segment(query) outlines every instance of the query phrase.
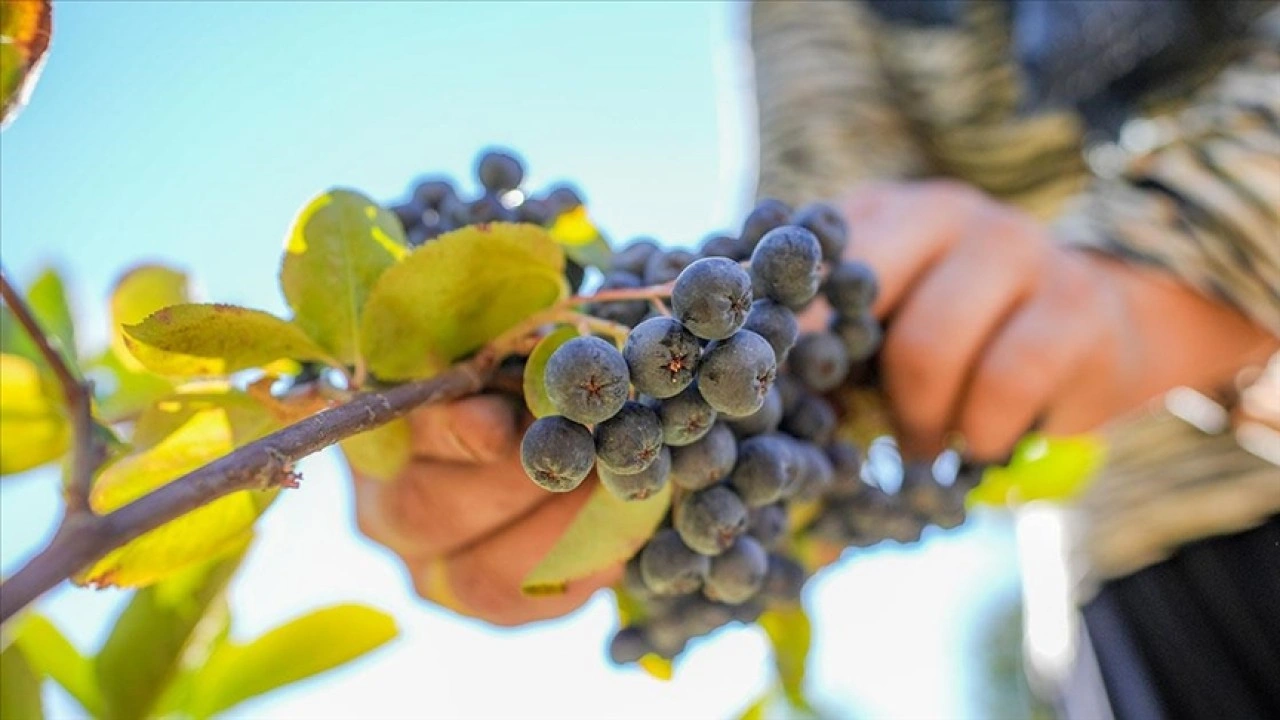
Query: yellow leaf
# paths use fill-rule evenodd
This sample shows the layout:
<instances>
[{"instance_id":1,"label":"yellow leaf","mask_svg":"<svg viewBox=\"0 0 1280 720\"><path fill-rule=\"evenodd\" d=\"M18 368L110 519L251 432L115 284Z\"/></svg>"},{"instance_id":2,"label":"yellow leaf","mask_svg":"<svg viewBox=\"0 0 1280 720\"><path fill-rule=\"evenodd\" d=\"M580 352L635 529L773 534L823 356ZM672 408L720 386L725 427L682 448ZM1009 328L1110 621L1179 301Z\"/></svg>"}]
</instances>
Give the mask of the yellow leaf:
<instances>
[{"instance_id":1,"label":"yellow leaf","mask_svg":"<svg viewBox=\"0 0 1280 720\"><path fill-rule=\"evenodd\" d=\"M145 586L180 570L243 547L251 537L253 523L275 492L241 491L223 497L147 533L112 552L75 578L78 583L99 586ZM190 418L149 447L140 449L107 467L95 481L89 503L95 512L105 513L120 507L234 450L237 439L251 439L271 426L270 416L260 408L261 415L250 424L257 431L241 427L251 415L246 407L229 408L216 404L189 412L181 407L173 414ZM165 420L149 420L148 440L161 433Z\"/></svg>"},{"instance_id":2,"label":"yellow leaf","mask_svg":"<svg viewBox=\"0 0 1280 720\"><path fill-rule=\"evenodd\" d=\"M553 304L567 294L567 285L563 277L564 253L542 228L528 224L493 223L485 225L470 226L439 236L384 272L370 294L361 323L361 346L375 375L382 380L402 380L433 375L533 314Z\"/></svg>"},{"instance_id":3,"label":"yellow leaf","mask_svg":"<svg viewBox=\"0 0 1280 720\"><path fill-rule=\"evenodd\" d=\"M70 429L58 401L53 400L43 386L37 365L28 359L16 355L0 354L0 474L16 473L33 468L61 457L67 451L70 441Z\"/></svg>"},{"instance_id":4,"label":"yellow leaf","mask_svg":"<svg viewBox=\"0 0 1280 720\"><path fill-rule=\"evenodd\" d=\"M539 341L530 354L525 364L523 376L523 392L526 404L532 414L538 418L558 414L556 409L547 394L544 378L545 367L551 355L563 344L578 335L577 329L569 325L564 325L558 327Z\"/></svg>"},{"instance_id":5,"label":"yellow leaf","mask_svg":"<svg viewBox=\"0 0 1280 720\"><path fill-rule=\"evenodd\" d=\"M166 307L190 303L190 294L187 274L173 268L157 264L145 264L134 267L121 276L111 291L110 306L112 327L111 348L123 367L133 372L143 371L143 366L132 355L128 349L122 327L140 323L150 315Z\"/></svg>"},{"instance_id":6,"label":"yellow leaf","mask_svg":"<svg viewBox=\"0 0 1280 720\"><path fill-rule=\"evenodd\" d=\"M764 693L759 697L739 716L739 720L765 720L765 713L772 701L773 697L773 690Z\"/></svg>"},{"instance_id":7,"label":"yellow leaf","mask_svg":"<svg viewBox=\"0 0 1280 720\"><path fill-rule=\"evenodd\" d=\"M549 231L553 239L564 247L568 256L581 265L597 267L602 270L607 270L611 264L612 254L608 241L591 220L584 206L578 206L558 216Z\"/></svg>"},{"instance_id":8,"label":"yellow leaf","mask_svg":"<svg viewBox=\"0 0 1280 720\"><path fill-rule=\"evenodd\" d=\"M296 325L259 310L220 304L185 304L165 308L150 315L141 323L124 327L125 341L132 354L148 369L164 375L191 376L217 376L264 365L282 358L332 362L325 353Z\"/></svg>"},{"instance_id":9,"label":"yellow leaf","mask_svg":"<svg viewBox=\"0 0 1280 720\"><path fill-rule=\"evenodd\" d=\"M809 711L810 705L805 695L804 686L808 656L811 644L812 630L810 621L803 608L797 604L769 609L760 616L758 622L767 634L773 649L775 664L784 693L793 707Z\"/></svg>"},{"instance_id":10,"label":"yellow leaf","mask_svg":"<svg viewBox=\"0 0 1280 720\"><path fill-rule=\"evenodd\" d=\"M141 412L134 425L132 444L136 451L144 451L156 445L190 422L198 413L211 411L224 414L226 425L231 433L231 445L238 447L264 436L280 425L277 419L255 398L226 384L205 384L188 386L154 402Z\"/></svg>"},{"instance_id":11,"label":"yellow leaf","mask_svg":"<svg viewBox=\"0 0 1280 720\"><path fill-rule=\"evenodd\" d=\"M638 664L645 672L656 679L666 682L672 680L674 673L673 664L671 660L652 653L641 656Z\"/></svg>"},{"instance_id":12,"label":"yellow leaf","mask_svg":"<svg viewBox=\"0 0 1280 720\"><path fill-rule=\"evenodd\" d=\"M0 129L11 122L28 100L41 71L52 34L51 0L5 0L0 6Z\"/></svg>"},{"instance_id":13,"label":"yellow leaf","mask_svg":"<svg viewBox=\"0 0 1280 720\"><path fill-rule=\"evenodd\" d=\"M402 227L396 216L360 193L344 189L335 189L314 198L298 214L288 236L280 276L283 293L295 313L295 321L308 335L343 363L356 364L359 353L359 321L369 292L384 271L407 254Z\"/></svg>"},{"instance_id":14,"label":"yellow leaf","mask_svg":"<svg viewBox=\"0 0 1280 720\"><path fill-rule=\"evenodd\" d=\"M568 583L608 568L631 557L653 533L669 509L671 497L670 483L652 497L639 501L623 501L598 484L594 484L591 497L553 548L523 580L522 592L532 595L560 594Z\"/></svg>"},{"instance_id":15,"label":"yellow leaf","mask_svg":"<svg viewBox=\"0 0 1280 720\"><path fill-rule=\"evenodd\" d=\"M408 461L411 453L411 441L410 428L407 422L401 418L374 429L350 437L340 442L340 446L353 470L369 478L388 482L396 476Z\"/></svg>"},{"instance_id":16,"label":"yellow leaf","mask_svg":"<svg viewBox=\"0 0 1280 720\"><path fill-rule=\"evenodd\" d=\"M203 718L228 709L248 699L337 667L371 651L393 639L398 632L395 622L388 614L371 608L348 604L317 610L287 623L246 644L225 644L217 649L195 679L192 686L193 695L186 709L196 718Z\"/></svg>"},{"instance_id":17,"label":"yellow leaf","mask_svg":"<svg viewBox=\"0 0 1280 720\"><path fill-rule=\"evenodd\" d=\"M643 603L626 591L625 587L620 583L612 588L614 595L618 619L620 627L625 627L644 622L647 617L646 609Z\"/></svg>"},{"instance_id":18,"label":"yellow leaf","mask_svg":"<svg viewBox=\"0 0 1280 720\"><path fill-rule=\"evenodd\" d=\"M980 485L971 492L968 498L969 504L985 504L1001 506L1038 500L1068 500L1078 495L1105 461L1105 444L1099 437L1087 436L1051 438L1038 433L1029 435L1018 444L1008 465L1004 467L994 467L987 470Z\"/></svg>"}]
</instances>

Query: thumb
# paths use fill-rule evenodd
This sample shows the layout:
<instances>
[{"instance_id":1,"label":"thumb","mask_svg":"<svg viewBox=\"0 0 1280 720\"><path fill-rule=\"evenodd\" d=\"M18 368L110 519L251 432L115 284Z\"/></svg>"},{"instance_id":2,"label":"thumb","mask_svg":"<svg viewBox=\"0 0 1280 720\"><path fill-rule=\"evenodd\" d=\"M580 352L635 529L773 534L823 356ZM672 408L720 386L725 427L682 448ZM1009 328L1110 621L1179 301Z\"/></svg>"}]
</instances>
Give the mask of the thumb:
<instances>
[{"instance_id":1,"label":"thumb","mask_svg":"<svg viewBox=\"0 0 1280 720\"><path fill-rule=\"evenodd\" d=\"M475 464L491 463L514 453L519 443L519 421L521 410L516 399L495 393L469 397L449 403L427 406L414 411L408 417L412 433L412 449L416 456L429 460Z\"/></svg>"}]
</instances>

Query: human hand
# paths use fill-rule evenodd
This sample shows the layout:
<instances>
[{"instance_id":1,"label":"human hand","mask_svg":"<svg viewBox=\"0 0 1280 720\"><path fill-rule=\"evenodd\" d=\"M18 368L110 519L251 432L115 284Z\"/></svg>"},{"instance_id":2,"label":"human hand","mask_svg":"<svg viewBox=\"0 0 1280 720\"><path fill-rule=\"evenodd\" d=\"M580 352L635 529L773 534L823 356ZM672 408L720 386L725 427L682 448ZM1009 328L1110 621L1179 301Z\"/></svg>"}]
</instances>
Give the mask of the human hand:
<instances>
[{"instance_id":1,"label":"human hand","mask_svg":"<svg viewBox=\"0 0 1280 720\"><path fill-rule=\"evenodd\" d=\"M1226 380L1245 364L1263 361L1280 343L1229 305L1210 300L1167 274L1054 243L1048 229L1026 214L955 182L877 185L853 192L839 202L852 230L846 258L862 260L875 269L881 285L873 312L887 323L881 360L883 383L907 455L930 455L944 448L954 432L960 436L965 453L976 461L1006 458L1019 437L1033 427L1054 435L1089 431L1178 385L1206 388Z\"/></svg>"},{"instance_id":2,"label":"human hand","mask_svg":"<svg viewBox=\"0 0 1280 720\"><path fill-rule=\"evenodd\" d=\"M358 525L364 534L394 551L405 564L419 595L460 613L500 625L516 625L563 615L579 607L597 590L621 578L621 565L570 584L565 594L551 597L526 597L519 592L522 579L549 552L590 496L594 474L575 492L552 495L531 482L522 469L519 456L520 437L528 421L520 401L502 395L480 395L451 403L421 408L407 416L412 430L412 459L393 481L381 482L354 474Z\"/></svg>"}]
</instances>

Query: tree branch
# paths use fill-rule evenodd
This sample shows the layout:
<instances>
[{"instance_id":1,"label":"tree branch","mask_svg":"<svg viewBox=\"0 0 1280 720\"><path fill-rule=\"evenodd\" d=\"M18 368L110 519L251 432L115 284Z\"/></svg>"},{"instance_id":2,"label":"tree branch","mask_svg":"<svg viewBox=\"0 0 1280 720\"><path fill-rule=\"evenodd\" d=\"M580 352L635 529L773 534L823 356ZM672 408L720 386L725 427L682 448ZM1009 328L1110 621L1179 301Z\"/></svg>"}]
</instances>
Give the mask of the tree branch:
<instances>
[{"instance_id":1,"label":"tree branch","mask_svg":"<svg viewBox=\"0 0 1280 720\"><path fill-rule=\"evenodd\" d=\"M97 462L87 388L76 382L52 348L47 348L73 383L69 386L83 397L83 411L78 413L76 473L85 472L83 505L69 505L67 514L50 544L0 587L0 622L4 622L54 586L137 537L228 494L245 489L262 489L284 485L295 462L343 439L382 425L418 406L446 401L481 391L490 383L501 360L514 353L529 353L540 327L557 322L578 322L595 332L623 336L627 327L572 311L581 298L571 298L532 316L502 334L473 357L432 378L359 394L344 404L320 412L236 450L197 469L108 514L96 517L87 507L87 489ZM26 313L25 325L46 348L47 339L5 279L5 298ZM643 289L649 295L669 293L669 285Z\"/></svg>"},{"instance_id":2,"label":"tree branch","mask_svg":"<svg viewBox=\"0 0 1280 720\"><path fill-rule=\"evenodd\" d=\"M71 515L46 548L0 586L0 623L7 620L46 591L126 543L186 513L238 490L268 488L280 484L294 462L352 435L378 427L421 405L443 402L481 391L492 375L501 354L488 349L434 377L356 396L348 403L321 412L242 447L153 491L149 494L104 516Z\"/></svg>"},{"instance_id":3,"label":"tree branch","mask_svg":"<svg viewBox=\"0 0 1280 720\"><path fill-rule=\"evenodd\" d=\"M91 513L88 500L93 474L104 458L104 449L95 431L92 415L92 390L88 384L78 380L62 355L50 343L48 334L43 330L23 297L10 282L7 273L0 267L0 294L17 321L23 328L55 376L61 388L72 425L74 443L71 476L65 499L67 517L79 513ZM74 352L74 348L63 348L63 352Z\"/></svg>"}]
</instances>

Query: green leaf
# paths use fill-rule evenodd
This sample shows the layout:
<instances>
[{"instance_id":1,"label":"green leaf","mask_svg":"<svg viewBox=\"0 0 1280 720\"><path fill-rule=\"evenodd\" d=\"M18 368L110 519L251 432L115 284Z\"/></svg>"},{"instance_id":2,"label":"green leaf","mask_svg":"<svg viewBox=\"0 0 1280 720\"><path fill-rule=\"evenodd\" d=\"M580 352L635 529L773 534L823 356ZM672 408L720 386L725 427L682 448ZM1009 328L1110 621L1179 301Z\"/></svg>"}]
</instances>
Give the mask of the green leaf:
<instances>
[{"instance_id":1,"label":"green leaf","mask_svg":"<svg viewBox=\"0 0 1280 720\"><path fill-rule=\"evenodd\" d=\"M789 702L794 708L807 712L812 712L812 708L805 695L804 686L808 656L811 643L812 630L810 621L802 606L795 604L787 606L772 608L761 615L757 623L765 630L773 649L775 665L784 692Z\"/></svg>"},{"instance_id":2,"label":"green leaf","mask_svg":"<svg viewBox=\"0 0 1280 720\"><path fill-rule=\"evenodd\" d=\"M358 364L360 316L371 289L384 271L408 253L401 225L395 215L361 194L347 189L335 189L316 197L302 209L295 220L286 245L280 277L283 293L295 313L295 323L344 364Z\"/></svg>"},{"instance_id":3,"label":"green leaf","mask_svg":"<svg viewBox=\"0 0 1280 720\"><path fill-rule=\"evenodd\" d=\"M51 2L47 0L5 0L0 6L0 130L12 121L27 102L40 74L52 34Z\"/></svg>"},{"instance_id":4,"label":"green leaf","mask_svg":"<svg viewBox=\"0 0 1280 720\"><path fill-rule=\"evenodd\" d=\"M561 214L549 230L551 235L556 242L563 246L567 255L580 265L594 267L603 270L608 270L612 262L612 251L606 238L591 220L584 206L580 206Z\"/></svg>"},{"instance_id":5,"label":"green leaf","mask_svg":"<svg viewBox=\"0 0 1280 720\"><path fill-rule=\"evenodd\" d=\"M78 360L73 321L62 279L53 268L45 268L27 288L25 299L39 326L48 338L52 347L59 352L65 363L76 373L78 366ZM48 370L45 360L24 328L20 326L6 305L0 313L0 351L21 356L31 360L43 371Z\"/></svg>"},{"instance_id":6,"label":"green leaf","mask_svg":"<svg viewBox=\"0 0 1280 720\"><path fill-rule=\"evenodd\" d=\"M632 556L658 526L670 506L671 496L670 483L652 497L639 501L624 502L597 483L589 500L557 543L523 581L521 591L532 596L564 593L568 583L605 569Z\"/></svg>"},{"instance_id":7,"label":"green leaf","mask_svg":"<svg viewBox=\"0 0 1280 720\"><path fill-rule=\"evenodd\" d=\"M124 327L125 341L133 356L147 368L158 374L184 376L218 376L265 365L284 358L333 362L298 326L263 311L223 304L185 304L165 308L152 314L139 324Z\"/></svg>"},{"instance_id":8,"label":"green leaf","mask_svg":"<svg viewBox=\"0 0 1280 720\"><path fill-rule=\"evenodd\" d=\"M40 720L43 716L41 689L41 679L15 643L7 646L0 653L0 718L7 720Z\"/></svg>"},{"instance_id":9,"label":"green leaf","mask_svg":"<svg viewBox=\"0 0 1280 720\"><path fill-rule=\"evenodd\" d=\"M347 438L339 443L342 451L353 470L369 478L384 481L392 480L407 463L411 454L411 432L407 421L401 418L369 431L357 434Z\"/></svg>"},{"instance_id":10,"label":"green leaf","mask_svg":"<svg viewBox=\"0 0 1280 720\"><path fill-rule=\"evenodd\" d=\"M366 305L361 327L362 345L374 374L382 380L402 380L433 375L538 311L546 308L567 295L563 253L542 228L527 224L493 223L481 226L470 226L445 234L418 248L402 262L389 268L376 283Z\"/></svg>"},{"instance_id":11,"label":"green leaf","mask_svg":"<svg viewBox=\"0 0 1280 720\"><path fill-rule=\"evenodd\" d=\"M122 355L113 348L108 348L104 353L90 361L87 368L98 381L95 385L98 415L109 422L115 422L134 417L152 403L174 391L175 385L171 380L141 368L141 364L130 354Z\"/></svg>"},{"instance_id":12,"label":"green leaf","mask_svg":"<svg viewBox=\"0 0 1280 720\"><path fill-rule=\"evenodd\" d=\"M193 694L187 709L195 718L204 718L232 707L248 699L340 666L377 648L393 639L398 632L395 622L388 614L353 603L318 610L291 621L244 645L224 644L214 653L193 683Z\"/></svg>"},{"instance_id":13,"label":"green leaf","mask_svg":"<svg viewBox=\"0 0 1280 720\"><path fill-rule=\"evenodd\" d=\"M563 325L558 327L539 341L530 354L524 368L523 389L526 405L534 416L538 418L558 414L556 409L547 394L544 377L545 367L552 353L567 341L579 335L577 329L570 325Z\"/></svg>"},{"instance_id":14,"label":"green leaf","mask_svg":"<svg viewBox=\"0 0 1280 720\"><path fill-rule=\"evenodd\" d=\"M89 715L96 716L101 714L101 697L92 662L81 654L65 637L53 623L42 615L30 613L20 620L14 634L14 640L31 666L38 674L49 677L56 682L82 706Z\"/></svg>"},{"instance_id":15,"label":"green leaf","mask_svg":"<svg viewBox=\"0 0 1280 720\"><path fill-rule=\"evenodd\" d=\"M1019 442L1008 466L990 468L984 474L982 482L969 496L969 502L1000 506L1037 500L1069 500L1081 492L1105 461L1106 446L1101 438L1093 436L1058 437L1052 438L1037 433L1029 435Z\"/></svg>"},{"instance_id":16,"label":"green leaf","mask_svg":"<svg viewBox=\"0 0 1280 720\"><path fill-rule=\"evenodd\" d=\"M110 720L139 720L149 715L166 689L178 675L183 656L200 636L199 628L211 619L214 626L223 621L212 611L219 610L226 585L240 564L242 556L237 555L189 568L145 589L137 591L117 619L108 638L96 658L94 669L103 700L102 716Z\"/></svg>"},{"instance_id":17,"label":"green leaf","mask_svg":"<svg viewBox=\"0 0 1280 720\"><path fill-rule=\"evenodd\" d=\"M192 397L174 396L151 410L161 416L140 418L146 440L155 444L138 449L106 468L94 482L89 503L98 514L112 511L232 451L237 445L255 439L276 426L266 410L246 402L234 392L221 400L209 394ZM77 583L99 586L145 586L195 564L243 548L252 536L252 525L277 491L245 491L229 494L188 513L145 534L110 553L75 578ZM165 435L168 422L177 426Z\"/></svg>"},{"instance_id":18,"label":"green leaf","mask_svg":"<svg viewBox=\"0 0 1280 720\"><path fill-rule=\"evenodd\" d=\"M4 427L0 435L0 474L11 474L34 468L63 456L70 445L70 428L59 403L51 398L52 393L46 390L37 365L31 361L18 355L0 354L0 426Z\"/></svg>"}]
</instances>

